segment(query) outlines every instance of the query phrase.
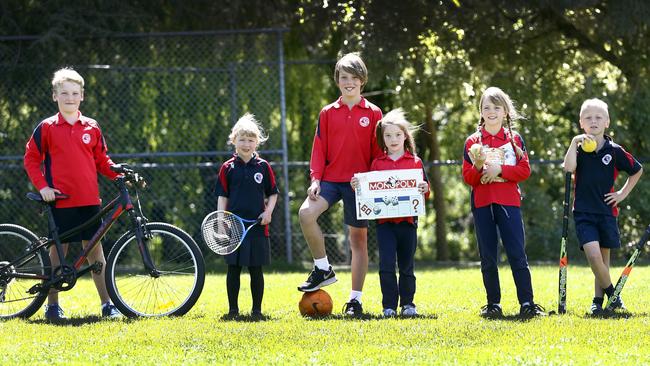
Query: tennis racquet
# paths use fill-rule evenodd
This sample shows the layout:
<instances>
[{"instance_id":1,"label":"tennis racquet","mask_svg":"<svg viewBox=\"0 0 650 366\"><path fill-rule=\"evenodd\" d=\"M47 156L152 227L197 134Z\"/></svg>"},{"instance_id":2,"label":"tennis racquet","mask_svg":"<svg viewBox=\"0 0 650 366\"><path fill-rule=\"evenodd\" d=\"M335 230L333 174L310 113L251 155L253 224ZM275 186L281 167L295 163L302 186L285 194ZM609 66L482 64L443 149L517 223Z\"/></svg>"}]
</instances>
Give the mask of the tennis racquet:
<instances>
[{"instance_id":1,"label":"tennis racquet","mask_svg":"<svg viewBox=\"0 0 650 366\"><path fill-rule=\"evenodd\" d=\"M563 206L563 221L560 256L559 267L559 286L558 309L558 313L562 314L566 313L566 295L568 258L566 249L566 245L568 233L570 190L571 191L572 172L565 172L565 194Z\"/></svg>"},{"instance_id":2,"label":"tennis racquet","mask_svg":"<svg viewBox=\"0 0 650 366\"><path fill-rule=\"evenodd\" d=\"M222 255L230 254L239 248L250 229L261 222L261 218L254 220L250 220L244 219L228 211L220 211L211 212L204 219L201 228L203 238L209 248L217 254Z\"/></svg>"},{"instance_id":3,"label":"tennis racquet","mask_svg":"<svg viewBox=\"0 0 650 366\"><path fill-rule=\"evenodd\" d=\"M650 237L650 224L646 229L643 235L639 241L634 247L635 249L632 255L626 265L621 275L616 284L614 292L609 298L604 310L608 311L612 311L612 304L620 295L632 269L636 261L647 241Z\"/></svg>"}]
</instances>

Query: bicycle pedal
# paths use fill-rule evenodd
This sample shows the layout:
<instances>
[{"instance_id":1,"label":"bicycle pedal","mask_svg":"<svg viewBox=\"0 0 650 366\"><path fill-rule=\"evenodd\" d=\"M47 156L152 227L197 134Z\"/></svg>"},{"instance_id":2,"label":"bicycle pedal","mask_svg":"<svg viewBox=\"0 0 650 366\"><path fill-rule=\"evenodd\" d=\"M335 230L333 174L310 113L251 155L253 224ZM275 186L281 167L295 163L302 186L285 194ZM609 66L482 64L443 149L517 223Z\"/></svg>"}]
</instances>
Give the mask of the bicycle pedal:
<instances>
[{"instance_id":1,"label":"bicycle pedal","mask_svg":"<svg viewBox=\"0 0 650 366\"><path fill-rule=\"evenodd\" d=\"M96 274L100 274L102 272L103 264L100 262L95 262L92 267L93 267L92 272Z\"/></svg>"}]
</instances>

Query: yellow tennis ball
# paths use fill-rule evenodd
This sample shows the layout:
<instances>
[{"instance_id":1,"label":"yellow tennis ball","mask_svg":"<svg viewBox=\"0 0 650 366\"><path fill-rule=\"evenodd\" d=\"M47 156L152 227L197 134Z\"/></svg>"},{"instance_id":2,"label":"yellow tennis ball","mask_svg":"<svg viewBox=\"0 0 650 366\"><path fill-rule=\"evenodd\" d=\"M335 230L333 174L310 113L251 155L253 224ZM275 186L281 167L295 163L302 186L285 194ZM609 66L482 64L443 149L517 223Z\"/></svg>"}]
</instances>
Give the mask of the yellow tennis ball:
<instances>
[{"instance_id":1,"label":"yellow tennis ball","mask_svg":"<svg viewBox=\"0 0 650 366\"><path fill-rule=\"evenodd\" d=\"M593 139L585 138L587 139L584 139L581 145L582 150L585 152L590 153L596 150L597 146L597 142Z\"/></svg>"},{"instance_id":2,"label":"yellow tennis ball","mask_svg":"<svg viewBox=\"0 0 650 366\"><path fill-rule=\"evenodd\" d=\"M482 148L482 145L477 143L475 143L470 147L469 152L470 152L472 156L476 158L480 156Z\"/></svg>"}]
</instances>

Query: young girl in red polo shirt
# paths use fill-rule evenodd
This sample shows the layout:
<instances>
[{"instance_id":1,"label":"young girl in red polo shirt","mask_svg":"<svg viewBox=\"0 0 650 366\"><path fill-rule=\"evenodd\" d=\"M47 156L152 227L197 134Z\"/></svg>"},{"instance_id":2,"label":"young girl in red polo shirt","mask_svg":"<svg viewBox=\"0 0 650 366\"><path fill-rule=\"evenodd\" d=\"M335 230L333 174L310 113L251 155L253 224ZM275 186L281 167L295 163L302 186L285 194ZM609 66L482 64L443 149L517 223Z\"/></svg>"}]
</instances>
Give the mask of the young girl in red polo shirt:
<instances>
[{"instance_id":1,"label":"young girl in red polo shirt","mask_svg":"<svg viewBox=\"0 0 650 366\"><path fill-rule=\"evenodd\" d=\"M417 310L413 301L416 288L416 278L414 274L414 256L417 244L417 217L400 217L398 218L379 219L377 225L377 235L379 254L379 272L382 295L383 315L387 317L397 316L396 310L400 302L402 316L417 316ZM384 116L378 123L375 131L377 142L384 153L371 162L371 171L405 169L421 169L423 174L423 181L418 184L418 190L428 198L429 194L428 180L424 170L422 162L415 153L413 134L417 128L412 126L406 119L402 109L395 109ZM352 188L356 189L358 185L358 180L355 176L351 181ZM399 283L396 274L395 265L396 261L399 269Z\"/></svg>"},{"instance_id":2,"label":"young girl in red polo shirt","mask_svg":"<svg viewBox=\"0 0 650 366\"><path fill-rule=\"evenodd\" d=\"M462 174L465 182L471 186L471 205L481 262L481 270L487 295L487 305L482 307L480 315L487 318L497 318L503 315L500 303L501 297L498 269L498 242L500 237L507 254L517 290L517 295L520 306L520 316L525 317L546 315L542 307L534 303L531 276L524 247L524 228L520 209L521 196L518 184L530 176L530 165L522 136L512 130L512 121L521 117L516 110L509 96L499 88L489 87L482 95L479 106L480 119L477 131L468 137L465 143Z\"/></svg>"}]
</instances>

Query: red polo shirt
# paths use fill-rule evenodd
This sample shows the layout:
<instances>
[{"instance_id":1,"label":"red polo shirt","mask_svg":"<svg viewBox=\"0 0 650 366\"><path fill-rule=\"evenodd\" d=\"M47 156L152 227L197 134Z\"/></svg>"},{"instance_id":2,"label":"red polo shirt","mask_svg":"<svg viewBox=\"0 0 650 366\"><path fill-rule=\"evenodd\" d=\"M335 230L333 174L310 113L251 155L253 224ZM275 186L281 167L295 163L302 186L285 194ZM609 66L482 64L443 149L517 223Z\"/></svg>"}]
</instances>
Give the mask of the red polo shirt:
<instances>
[{"instance_id":1,"label":"red polo shirt","mask_svg":"<svg viewBox=\"0 0 650 366\"><path fill-rule=\"evenodd\" d=\"M310 166L310 175L312 179L333 182L349 182L354 174L369 171L372 160L381 154L381 150L375 140L375 128L377 123L382 117L382 111L376 106L362 97L360 102L350 109L342 101L341 96L337 101L324 107L320 112L317 130L313 142Z\"/></svg>"},{"instance_id":2,"label":"red polo shirt","mask_svg":"<svg viewBox=\"0 0 650 366\"><path fill-rule=\"evenodd\" d=\"M56 189L71 197L56 202L56 208L62 208L75 207L101 204L97 179L98 172L111 179L115 179L119 175L109 169L114 164L108 156L105 142L98 124L95 120L84 116L79 112L78 120L72 125L67 122L60 113L44 120L37 126L26 146L26 151L24 157L24 167L33 185L39 190L48 186Z\"/></svg>"},{"instance_id":3,"label":"red polo shirt","mask_svg":"<svg viewBox=\"0 0 650 366\"><path fill-rule=\"evenodd\" d=\"M521 203L521 198L518 183L527 179L530 175L530 166L524 142L521 136L513 131L515 144L523 150L525 155L520 159L515 159L514 165L501 165L502 171L501 176L507 182L495 182L487 184L483 184L479 181L482 175L482 171L475 168L470 159L468 151L473 144L480 143L484 146L495 148L501 148L514 154L509 137L509 135L503 127L497 134L492 135L483 129L469 136L465 143L463 165L462 172L464 181L472 187L471 197L473 208L480 208L494 203L503 205L520 207Z\"/></svg>"},{"instance_id":4,"label":"red polo shirt","mask_svg":"<svg viewBox=\"0 0 650 366\"><path fill-rule=\"evenodd\" d=\"M419 157L415 156L406 150L404 154L396 160L392 160L385 152L383 154L372 162L370 170L373 171L387 170L408 169L421 169L422 171L424 181L429 183L428 178L424 169L423 164ZM378 219L378 224L389 222L395 223L404 222L408 222L415 225L417 217L397 217L399 218L382 219ZM430 189L425 194L425 199L429 199Z\"/></svg>"}]
</instances>

